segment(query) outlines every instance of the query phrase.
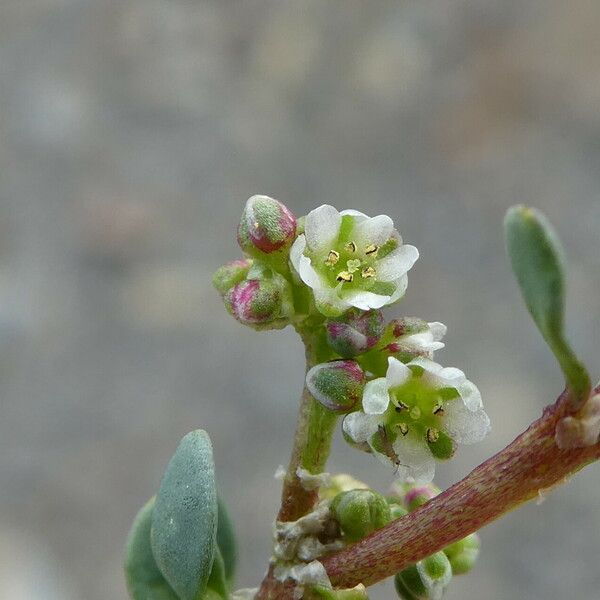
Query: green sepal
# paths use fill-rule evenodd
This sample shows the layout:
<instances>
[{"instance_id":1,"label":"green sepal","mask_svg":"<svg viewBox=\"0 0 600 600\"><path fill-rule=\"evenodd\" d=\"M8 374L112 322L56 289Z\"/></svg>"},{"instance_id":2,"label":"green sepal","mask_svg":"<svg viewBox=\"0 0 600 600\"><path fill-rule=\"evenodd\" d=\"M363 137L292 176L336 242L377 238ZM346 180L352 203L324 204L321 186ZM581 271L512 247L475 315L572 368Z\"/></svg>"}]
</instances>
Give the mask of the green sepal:
<instances>
[{"instance_id":1,"label":"green sepal","mask_svg":"<svg viewBox=\"0 0 600 600\"><path fill-rule=\"evenodd\" d=\"M518 282L528 309L540 331L559 362L567 383L577 402L581 403L587 399L591 386L590 378L584 366L580 363L564 336L565 280L564 276L565 262L563 249L556 233L546 217L535 209L522 206L515 206L508 210L505 220L505 231L507 250Z\"/></svg>"},{"instance_id":2,"label":"green sepal","mask_svg":"<svg viewBox=\"0 0 600 600\"><path fill-rule=\"evenodd\" d=\"M202 600L212 568L217 547L216 538L218 512L212 446L208 434L201 429L186 435L181 441L164 474L156 500L152 521L151 546L157 565L165 578L181 600Z\"/></svg>"},{"instance_id":3,"label":"green sepal","mask_svg":"<svg viewBox=\"0 0 600 600\"><path fill-rule=\"evenodd\" d=\"M156 563L152 553L150 540L153 510L155 503L154 496L140 510L136 516L127 539L124 566L127 589L132 600L180 600L164 578Z\"/></svg>"},{"instance_id":4,"label":"green sepal","mask_svg":"<svg viewBox=\"0 0 600 600\"><path fill-rule=\"evenodd\" d=\"M217 538L217 543L223 560L226 579L231 584L234 580L237 563L237 547L234 529L222 497L218 497L218 515Z\"/></svg>"},{"instance_id":5,"label":"green sepal","mask_svg":"<svg viewBox=\"0 0 600 600\"><path fill-rule=\"evenodd\" d=\"M428 598L428 593L426 588L417 569L416 565L411 565L403 571L395 576L395 587L399 597L403 600L420 600Z\"/></svg>"}]
</instances>

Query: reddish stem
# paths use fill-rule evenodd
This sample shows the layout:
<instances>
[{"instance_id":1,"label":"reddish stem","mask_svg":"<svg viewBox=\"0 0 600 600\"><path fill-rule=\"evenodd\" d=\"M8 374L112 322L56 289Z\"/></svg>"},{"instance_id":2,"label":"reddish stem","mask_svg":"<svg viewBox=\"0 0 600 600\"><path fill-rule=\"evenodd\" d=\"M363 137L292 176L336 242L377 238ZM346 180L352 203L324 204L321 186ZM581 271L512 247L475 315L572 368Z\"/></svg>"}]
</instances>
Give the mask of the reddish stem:
<instances>
[{"instance_id":1,"label":"reddish stem","mask_svg":"<svg viewBox=\"0 0 600 600\"><path fill-rule=\"evenodd\" d=\"M565 391L555 404L546 408L541 418L536 421L507 447L475 469L462 480L417 510L377 531L360 542L322 560L333 586L341 588L353 587L359 583L368 586L388 577L475 531L525 502L544 494L547 490L566 481L569 476L600 457L600 443L585 448L559 449L554 438L557 422L568 413L568 396ZM292 600L294 585L279 583L268 573L256 598L260 600ZM600 387L593 392L600 393Z\"/></svg>"}]
</instances>

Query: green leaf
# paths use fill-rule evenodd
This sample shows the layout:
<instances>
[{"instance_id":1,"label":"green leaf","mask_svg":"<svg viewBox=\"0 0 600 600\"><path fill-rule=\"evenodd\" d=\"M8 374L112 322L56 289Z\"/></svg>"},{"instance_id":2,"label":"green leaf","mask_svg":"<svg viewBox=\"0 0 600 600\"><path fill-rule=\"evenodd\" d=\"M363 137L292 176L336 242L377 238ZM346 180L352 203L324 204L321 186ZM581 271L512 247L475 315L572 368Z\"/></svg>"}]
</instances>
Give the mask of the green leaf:
<instances>
[{"instance_id":1,"label":"green leaf","mask_svg":"<svg viewBox=\"0 0 600 600\"><path fill-rule=\"evenodd\" d=\"M212 447L208 434L201 429L190 433L182 439L164 474L156 499L151 530L151 547L159 569L181 600L199 600L203 597L212 568L216 550L217 512L218 514Z\"/></svg>"},{"instance_id":2,"label":"green leaf","mask_svg":"<svg viewBox=\"0 0 600 600\"><path fill-rule=\"evenodd\" d=\"M234 529L224 502L219 496L218 501L218 516L217 539L217 543L223 559L226 579L231 583L233 582L237 563L237 550Z\"/></svg>"},{"instance_id":3,"label":"green leaf","mask_svg":"<svg viewBox=\"0 0 600 600\"><path fill-rule=\"evenodd\" d=\"M565 338L564 331L565 284L564 279L565 262L563 249L553 228L544 215L535 209L522 206L515 206L508 210L505 220L505 230L507 249L514 271L528 309L546 341L555 355L563 371L567 384L579 404L586 400L591 386L590 378L585 368L578 360Z\"/></svg>"},{"instance_id":4,"label":"green leaf","mask_svg":"<svg viewBox=\"0 0 600 600\"><path fill-rule=\"evenodd\" d=\"M207 585L207 591L211 591L218 594L221 598L228 598L229 594L229 588L227 580L226 581L225 567L222 555L218 547L217 547L210 576Z\"/></svg>"},{"instance_id":5,"label":"green leaf","mask_svg":"<svg viewBox=\"0 0 600 600\"><path fill-rule=\"evenodd\" d=\"M134 521L127 540L124 566L127 586L130 597L134 600L179 600L176 594L165 580L156 563L151 549L150 538L153 511L156 498L151 498L139 512Z\"/></svg>"}]
</instances>

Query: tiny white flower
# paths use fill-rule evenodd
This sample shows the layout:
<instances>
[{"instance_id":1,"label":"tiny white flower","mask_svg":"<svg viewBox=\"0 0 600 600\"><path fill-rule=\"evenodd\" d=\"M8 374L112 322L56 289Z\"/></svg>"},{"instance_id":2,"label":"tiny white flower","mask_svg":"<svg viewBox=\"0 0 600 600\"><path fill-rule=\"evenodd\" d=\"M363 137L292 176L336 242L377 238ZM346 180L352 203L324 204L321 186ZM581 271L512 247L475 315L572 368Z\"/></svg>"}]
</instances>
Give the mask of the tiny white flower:
<instances>
[{"instance_id":1,"label":"tiny white flower","mask_svg":"<svg viewBox=\"0 0 600 600\"><path fill-rule=\"evenodd\" d=\"M434 352L443 348L445 344L441 341L447 332L447 327L439 322L428 322L415 318L404 318L390 322L380 341L380 347L407 362L413 357L421 356L432 359Z\"/></svg>"},{"instance_id":2,"label":"tiny white flower","mask_svg":"<svg viewBox=\"0 0 600 600\"><path fill-rule=\"evenodd\" d=\"M445 368L425 357L420 356L405 364L393 357L389 357L386 377L378 378L367 383L364 390L361 410L348 414L343 423L344 432L357 444L368 444L372 451L384 462L393 464L398 470L398 475L405 479L410 478L424 483L433 480L436 459L447 459L453 454L456 444L471 444L482 440L490 429L490 421L483 408L480 392L472 382L468 381L461 370L454 368Z\"/></svg>"},{"instance_id":3,"label":"tiny white flower","mask_svg":"<svg viewBox=\"0 0 600 600\"><path fill-rule=\"evenodd\" d=\"M355 210L337 211L333 206L323 205L306 216L304 233L298 236L290 250L290 261L302 281L312 289L318 310L327 316L339 316L352 306L364 310L377 309L397 301L405 293L407 285L407 273L418 258L418 250L413 246L403 244L402 239L396 230L390 217L382 215L371 218Z\"/></svg>"}]
</instances>

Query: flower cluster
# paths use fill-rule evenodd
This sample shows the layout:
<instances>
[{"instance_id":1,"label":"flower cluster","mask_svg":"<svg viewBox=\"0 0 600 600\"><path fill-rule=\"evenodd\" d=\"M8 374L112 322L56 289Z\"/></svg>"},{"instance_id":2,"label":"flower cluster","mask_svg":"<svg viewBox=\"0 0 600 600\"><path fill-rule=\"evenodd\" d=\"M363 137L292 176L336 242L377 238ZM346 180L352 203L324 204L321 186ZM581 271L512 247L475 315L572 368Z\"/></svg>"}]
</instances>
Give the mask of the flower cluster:
<instances>
[{"instance_id":1,"label":"flower cluster","mask_svg":"<svg viewBox=\"0 0 600 600\"><path fill-rule=\"evenodd\" d=\"M403 242L391 219L385 215L370 217L355 210L340 211L329 205L320 206L299 220L280 201L264 196L253 196L247 201L238 230L238 243L246 256L220 268L212 279L230 313L240 322L257 329L276 329L292 323L303 336L310 331L320 362L307 371L306 385L312 397L328 410L344 415L342 430L345 438L351 445L371 453L394 468L399 479L427 482L433 479L436 460L446 460L454 454L457 444L470 444L481 440L489 430L490 425L477 388L458 368L444 368L432 360L435 352L442 349L446 328L442 323L407 317L386 322L380 309L399 300L407 290L407 274L420 255L416 248Z\"/></svg>"}]
</instances>

